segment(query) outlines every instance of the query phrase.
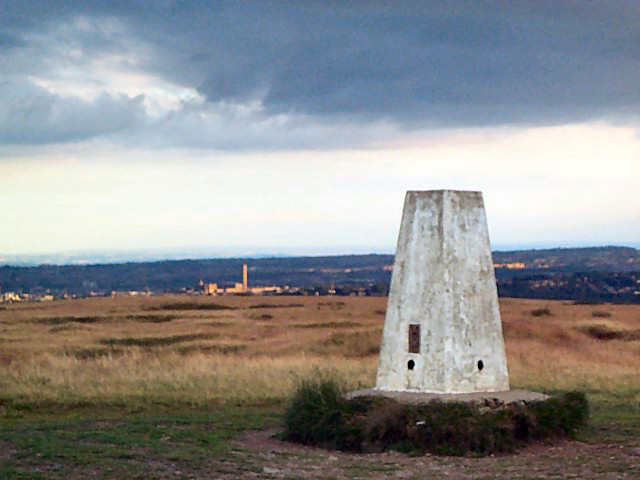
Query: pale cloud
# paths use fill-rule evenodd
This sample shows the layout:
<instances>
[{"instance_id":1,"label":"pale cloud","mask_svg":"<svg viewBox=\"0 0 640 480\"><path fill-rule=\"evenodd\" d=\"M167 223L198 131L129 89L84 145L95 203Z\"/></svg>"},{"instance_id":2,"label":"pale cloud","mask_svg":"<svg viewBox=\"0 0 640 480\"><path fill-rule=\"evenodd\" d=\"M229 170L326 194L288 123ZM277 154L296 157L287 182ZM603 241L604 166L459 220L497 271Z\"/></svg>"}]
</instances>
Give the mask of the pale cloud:
<instances>
[{"instance_id":1,"label":"pale cloud","mask_svg":"<svg viewBox=\"0 0 640 480\"><path fill-rule=\"evenodd\" d=\"M452 188L484 191L493 245L563 245L637 242L640 237L640 207L635 194L640 171L640 141L631 128L596 125L574 125L511 131L486 129L442 132L439 137L426 142L408 139L404 148L316 151L311 161L305 152L222 154L199 151L104 150L88 160L82 146L72 154L8 163L3 168L0 220L7 234L0 241L0 251L11 253L69 250L162 247L257 245L279 251L317 245L373 245L394 247L405 190Z\"/></svg>"}]
</instances>

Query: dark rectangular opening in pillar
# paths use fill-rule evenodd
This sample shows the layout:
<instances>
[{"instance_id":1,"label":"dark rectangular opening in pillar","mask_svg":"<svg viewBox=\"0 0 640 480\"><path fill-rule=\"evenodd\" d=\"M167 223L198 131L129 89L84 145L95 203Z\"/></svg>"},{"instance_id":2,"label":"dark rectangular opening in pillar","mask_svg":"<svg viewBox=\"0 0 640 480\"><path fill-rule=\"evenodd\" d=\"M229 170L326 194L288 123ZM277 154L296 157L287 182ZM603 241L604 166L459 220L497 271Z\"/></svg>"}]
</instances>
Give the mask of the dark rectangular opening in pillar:
<instances>
[{"instance_id":1,"label":"dark rectangular opening in pillar","mask_svg":"<svg viewBox=\"0 0 640 480\"><path fill-rule=\"evenodd\" d=\"M420 353L420 324L409 324L409 333L408 337L409 341L409 353Z\"/></svg>"}]
</instances>

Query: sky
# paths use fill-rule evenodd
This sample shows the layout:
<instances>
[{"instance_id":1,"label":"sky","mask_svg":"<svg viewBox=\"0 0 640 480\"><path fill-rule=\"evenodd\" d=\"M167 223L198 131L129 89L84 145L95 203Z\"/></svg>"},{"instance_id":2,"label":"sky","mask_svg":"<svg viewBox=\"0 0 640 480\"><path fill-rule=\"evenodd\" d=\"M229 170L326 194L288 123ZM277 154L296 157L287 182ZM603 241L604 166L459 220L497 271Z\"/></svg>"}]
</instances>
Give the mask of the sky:
<instances>
[{"instance_id":1,"label":"sky","mask_svg":"<svg viewBox=\"0 0 640 480\"><path fill-rule=\"evenodd\" d=\"M640 4L636 1L310 1L61 1L3 0L0 4L0 255L87 251L186 250L289 253L393 252L406 190L455 189L483 191L493 248L640 244Z\"/></svg>"}]
</instances>

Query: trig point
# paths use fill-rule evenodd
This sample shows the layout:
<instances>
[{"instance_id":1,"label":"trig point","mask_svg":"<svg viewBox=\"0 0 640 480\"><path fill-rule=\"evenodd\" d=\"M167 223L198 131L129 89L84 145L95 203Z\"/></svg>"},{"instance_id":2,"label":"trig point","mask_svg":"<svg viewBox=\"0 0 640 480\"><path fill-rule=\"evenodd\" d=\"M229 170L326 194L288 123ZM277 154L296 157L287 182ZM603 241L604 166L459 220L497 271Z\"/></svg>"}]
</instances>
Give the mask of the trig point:
<instances>
[{"instance_id":1,"label":"trig point","mask_svg":"<svg viewBox=\"0 0 640 480\"><path fill-rule=\"evenodd\" d=\"M505 391L509 389L505 351L486 216L481 192L445 190L407 191L397 247L384 328L375 391L406 391L450 394Z\"/></svg>"}]
</instances>

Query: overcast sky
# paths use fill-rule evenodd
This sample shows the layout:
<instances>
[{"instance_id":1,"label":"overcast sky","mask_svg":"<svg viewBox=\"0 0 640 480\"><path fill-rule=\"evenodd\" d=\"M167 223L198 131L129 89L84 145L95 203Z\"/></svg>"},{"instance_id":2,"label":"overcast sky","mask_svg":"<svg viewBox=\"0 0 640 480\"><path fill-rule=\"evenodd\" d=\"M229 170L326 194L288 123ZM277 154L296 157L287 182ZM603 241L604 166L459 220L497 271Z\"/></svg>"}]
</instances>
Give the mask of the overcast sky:
<instances>
[{"instance_id":1,"label":"overcast sky","mask_svg":"<svg viewBox=\"0 0 640 480\"><path fill-rule=\"evenodd\" d=\"M315 246L318 252L359 247L394 250L405 190L454 188L484 191L493 246L501 247L640 244L640 3L636 1L448 1L444 2L290 1L57 1L1 0L0 5L0 255L74 250L181 249L192 247L258 247L280 252Z\"/></svg>"}]
</instances>

